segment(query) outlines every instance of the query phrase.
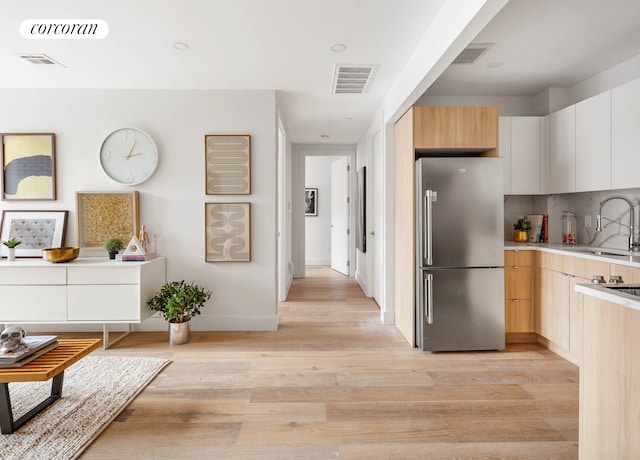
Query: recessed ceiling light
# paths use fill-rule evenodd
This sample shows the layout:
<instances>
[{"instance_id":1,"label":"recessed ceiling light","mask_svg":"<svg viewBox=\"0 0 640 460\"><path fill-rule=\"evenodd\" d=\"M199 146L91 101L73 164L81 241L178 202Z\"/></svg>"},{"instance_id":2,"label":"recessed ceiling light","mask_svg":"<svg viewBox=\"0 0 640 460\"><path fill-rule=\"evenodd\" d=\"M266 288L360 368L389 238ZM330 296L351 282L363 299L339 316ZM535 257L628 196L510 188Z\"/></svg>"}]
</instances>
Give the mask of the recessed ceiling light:
<instances>
[{"instance_id":1,"label":"recessed ceiling light","mask_svg":"<svg viewBox=\"0 0 640 460\"><path fill-rule=\"evenodd\" d=\"M345 51L347 47L345 44L341 43L336 43L332 45L331 44L330 50L336 52L341 52Z\"/></svg>"},{"instance_id":2,"label":"recessed ceiling light","mask_svg":"<svg viewBox=\"0 0 640 460\"><path fill-rule=\"evenodd\" d=\"M488 68L496 68L500 67L505 63L498 61L496 62L492 62L487 65Z\"/></svg>"},{"instance_id":3,"label":"recessed ceiling light","mask_svg":"<svg viewBox=\"0 0 640 460\"><path fill-rule=\"evenodd\" d=\"M328 139L331 137L327 134L322 134L319 136L323 139Z\"/></svg>"},{"instance_id":4,"label":"recessed ceiling light","mask_svg":"<svg viewBox=\"0 0 640 460\"><path fill-rule=\"evenodd\" d=\"M180 41L172 43L172 47L177 50L182 51L190 50L188 49L190 48L188 44L184 42L178 42Z\"/></svg>"}]
</instances>

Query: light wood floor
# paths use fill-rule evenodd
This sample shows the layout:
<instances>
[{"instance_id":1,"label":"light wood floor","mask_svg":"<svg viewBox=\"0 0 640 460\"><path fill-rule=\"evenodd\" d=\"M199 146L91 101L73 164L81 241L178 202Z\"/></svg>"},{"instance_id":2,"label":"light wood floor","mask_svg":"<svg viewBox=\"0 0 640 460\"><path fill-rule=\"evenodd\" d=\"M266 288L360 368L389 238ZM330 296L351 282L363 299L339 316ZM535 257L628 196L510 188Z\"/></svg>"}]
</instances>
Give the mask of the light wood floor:
<instances>
[{"instance_id":1,"label":"light wood floor","mask_svg":"<svg viewBox=\"0 0 640 460\"><path fill-rule=\"evenodd\" d=\"M277 332L215 333L194 333L191 343L170 349L167 333L135 333L102 354L161 356L173 361L135 400L84 453L82 459L150 458L233 459L470 459L566 459L577 458L578 418L578 368L538 345L511 346L502 352L428 354L409 347L394 327L381 325L378 306L364 296L354 281L326 268L309 268L307 279L294 281L289 300L280 305L280 327Z\"/></svg>"}]
</instances>

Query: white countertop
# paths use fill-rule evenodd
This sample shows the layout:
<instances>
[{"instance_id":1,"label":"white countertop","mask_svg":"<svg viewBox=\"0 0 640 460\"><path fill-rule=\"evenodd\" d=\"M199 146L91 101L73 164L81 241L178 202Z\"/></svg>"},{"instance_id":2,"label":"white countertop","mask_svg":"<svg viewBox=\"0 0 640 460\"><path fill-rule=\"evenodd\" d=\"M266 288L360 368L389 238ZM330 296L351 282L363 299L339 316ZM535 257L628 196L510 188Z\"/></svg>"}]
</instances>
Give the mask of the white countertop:
<instances>
[{"instance_id":1,"label":"white countertop","mask_svg":"<svg viewBox=\"0 0 640 460\"><path fill-rule=\"evenodd\" d=\"M639 311L640 311L640 297L621 292L614 291L610 289L607 289L607 285L587 284L576 284L575 288L576 292L588 295L603 300L633 309Z\"/></svg>"},{"instance_id":2,"label":"white countertop","mask_svg":"<svg viewBox=\"0 0 640 460\"><path fill-rule=\"evenodd\" d=\"M504 250L536 250L553 253L606 262L629 266L640 269L640 252L631 253L620 250L582 245L566 245L554 243L518 243L511 241L505 241L504 246ZM600 250L606 252L620 253L618 255L598 255L586 252L586 250Z\"/></svg>"}]
</instances>

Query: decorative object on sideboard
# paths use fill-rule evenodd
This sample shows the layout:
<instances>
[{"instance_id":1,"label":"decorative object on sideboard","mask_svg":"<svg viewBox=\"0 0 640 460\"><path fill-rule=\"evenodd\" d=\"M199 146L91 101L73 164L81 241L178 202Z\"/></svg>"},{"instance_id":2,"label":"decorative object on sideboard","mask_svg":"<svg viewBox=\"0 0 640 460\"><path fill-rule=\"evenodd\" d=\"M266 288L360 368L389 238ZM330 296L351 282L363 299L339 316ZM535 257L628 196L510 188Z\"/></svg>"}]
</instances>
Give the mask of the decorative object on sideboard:
<instances>
[{"instance_id":1,"label":"decorative object on sideboard","mask_svg":"<svg viewBox=\"0 0 640 460\"><path fill-rule=\"evenodd\" d=\"M61 263L68 262L77 258L79 254L79 247L59 247L57 248L47 248L42 250L42 256L44 260L54 263Z\"/></svg>"},{"instance_id":2,"label":"decorative object on sideboard","mask_svg":"<svg viewBox=\"0 0 640 460\"><path fill-rule=\"evenodd\" d=\"M109 259L115 259L117 253L125 247L124 242L120 239L116 237L111 237L104 241L103 247L106 249L109 255Z\"/></svg>"},{"instance_id":3,"label":"decorative object on sideboard","mask_svg":"<svg viewBox=\"0 0 640 460\"><path fill-rule=\"evenodd\" d=\"M529 238L529 231L531 230L531 226L530 222L523 218L519 218L517 222L513 224L514 229L513 240L516 242L527 242Z\"/></svg>"},{"instance_id":4,"label":"decorative object on sideboard","mask_svg":"<svg viewBox=\"0 0 640 460\"><path fill-rule=\"evenodd\" d=\"M162 287L147 303L149 309L155 312L159 312L163 318L169 323L170 331L170 344L175 345L187 343L190 339L190 320L195 316L199 315L206 301L210 299L212 292L194 283L188 283L183 280L179 281L173 281L165 283Z\"/></svg>"},{"instance_id":5,"label":"decorative object on sideboard","mask_svg":"<svg viewBox=\"0 0 640 460\"><path fill-rule=\"evenodd\" d=\"M6 246L8 249L8 260L10 261L14 261L15 259L15 248L23 242L16 238L11 238L11 239L4 241L2 241L2 244Z\"/></svg>"},{"instance_id":6,"label":"decorative object on sideboard","mask_svg":"<svg viewBox=\"0 0 640 460\"><path fill-rule=\"evenodd\" d=\"M149 179L156 170L158 163L158 151L155 143L149 134L137 128L120 128L109 134L104 140L100 150L100 158L102 169L112 180L125 185L137 185Z\"/></svg>"},{"instance_id":7,"label":"decorative object on sideboard","mask_svg":"<svg viewBox=\"0 0 640 460\"><path fill-rule=\"evenodd\" d=\"M251 233L250 222L250 203L205 203L205 262L249 262L251 254L250 248L251 244L250 237Z\"/></svg>"},{"instance_id":8,"label":"decorative object on sideboard","mask_svg":"<svg viewBox=\"0 0 640 460\"><path fill-rule=\"evenodd\" d=\"M2 149L3 184L2 195L2 200L56 200L55 163L55 133L26 133L12 134L0 134Z\"/></svg>"},{"instance_id":9,"label":"decorative object on sideboard","mask_svg":"<svg viewBox=\"0 0 640 460\"><path fill-rule=\"evenodd\" d=\"M138 238L134 236L130 240L122 254L122 261L143 261L147 260L147 254L144 248Z\"/></svg>"},{"instance_id":10,"label":"decorative object on sideboard","mask_svg":"<svg viewBox=\"0 0 640 460\"><path fill-rule=\"evenodd\" d=\"M15 257L42 257L42 250L46 248L63 246L64 244L68 211L9 211L5 210L2 214L2 221L0 235L0 240L7 240L13 238L21 240L23 244L16 248ZM8 255L8 247L0 245L2 257Z\"/></svg>"},{"instance_id":11,"label":"decorative object on sideboard","mask_svg":"<svg viewBox=\"0 0 640 460\"><path fill-rule=\"evenodd\" d=\"M78 246L82 249L101 249L105 240L111 237L115 237L127 242L133 236L138 234L139 224L138 191L113 191L111 192L76 192L76 200L78 227Z\"/></svg>"},{"instance_id":12,"label":"decorative object on sideboard","mask_svg":"<svg viewBox=\"0 0 640 460\"><path fill-rule=\"evenodd\" d=\"M251 193L251 167L250 163L251 141L250 135L205 135L205 182L207 195L242 195Z\"/></svg>"}]
</instances>

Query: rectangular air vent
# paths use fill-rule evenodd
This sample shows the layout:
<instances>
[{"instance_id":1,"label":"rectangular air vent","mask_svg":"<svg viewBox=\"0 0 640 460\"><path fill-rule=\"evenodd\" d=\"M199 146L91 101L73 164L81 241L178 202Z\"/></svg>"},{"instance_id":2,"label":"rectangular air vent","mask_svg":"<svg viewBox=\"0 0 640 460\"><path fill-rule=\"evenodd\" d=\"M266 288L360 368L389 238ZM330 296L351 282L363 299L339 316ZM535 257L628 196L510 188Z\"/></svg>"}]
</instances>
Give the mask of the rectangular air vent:
<instances>
[{"instance_id":1,"label":"rectangular air vent","mask_svg":"<svg viewBox=\"0 0 640 460\"><path fill-rule=\"evenodd\" d=\"M38 54L20 54L19 57L30 63L40 65L40 64L49 65L59 65L66 68L63 64L51 58L45 54L40 53Z\"/></svg>"},{"instance_id":2,"label":"rectangular air vent","mask_svg":"<svg viewBox=\"0 0 640 460\"><path fill-rule=\"evenodd\" d=\"M376 69L375 65L334 65L333 83L331 89L331 94L363 94L366 90Z\"/></svg>"},{"instance_id":3,"label":"rectangular air vent","mask_svg":"<svg viewBox=\"0 0 640 460\"><path fill-rule=\"evenodd\" d=\"M466 47L454 60L451 64L472 64L484 54L494 44L488 43L483 43L481 44L471 44Z\"/></svg>"}]
</instances>

